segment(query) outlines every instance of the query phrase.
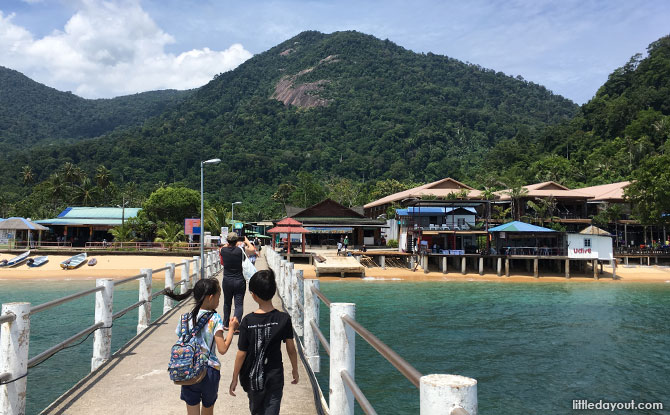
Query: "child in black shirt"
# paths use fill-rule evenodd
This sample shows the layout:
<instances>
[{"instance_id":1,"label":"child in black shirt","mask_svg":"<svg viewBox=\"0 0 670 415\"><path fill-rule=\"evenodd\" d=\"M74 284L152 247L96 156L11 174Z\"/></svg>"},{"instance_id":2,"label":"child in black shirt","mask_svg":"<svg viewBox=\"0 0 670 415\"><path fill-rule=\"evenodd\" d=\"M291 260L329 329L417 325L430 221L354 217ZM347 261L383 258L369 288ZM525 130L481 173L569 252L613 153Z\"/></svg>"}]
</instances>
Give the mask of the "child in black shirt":
<instances>
[{"instance_id":1,"label":"child in black shirt","mask_svg":"<svg viewBox=\"0 0 670 415\"><path fill-rule=\"evenodd\" d=\"M228 392L234 397L238 378L249 399L250 411L252 415L278 415L283 392L284 380L281 346L281 342L285 341L287 351L292 367L292 384L297 384L299 379L297 367L297 355L290 316L275 309L272 304L272 298L276 291L276 283L272 270L262 270L254 274L249 283L249 290L253 298L259 305L259 309L247 315L243 318L239 328L238 351L235 362L233 377Z\"/></svg>"}]
</instances>

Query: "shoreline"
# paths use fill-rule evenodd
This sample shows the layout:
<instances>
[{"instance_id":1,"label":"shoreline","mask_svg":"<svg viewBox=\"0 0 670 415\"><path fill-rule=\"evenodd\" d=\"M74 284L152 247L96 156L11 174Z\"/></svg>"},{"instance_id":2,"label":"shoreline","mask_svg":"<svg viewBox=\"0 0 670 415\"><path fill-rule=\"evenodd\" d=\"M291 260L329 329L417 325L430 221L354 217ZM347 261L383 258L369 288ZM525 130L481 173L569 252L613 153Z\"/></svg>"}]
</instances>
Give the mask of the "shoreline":
<instances>
[{"instance_id":1,"label":"shoreline","mask_svg":"<svg viewBox=\"0 0 670 415\"><path fill-rule=\"evenodd\" d=\"M88 280L93 280L101 278L121 279L140 274L142 268L158 269L165 267L167 263L181 264L184 260L191 260L192 257L153 255L118 255L110 256L93 254L87 258L87 262L72 270L64 270L60 268L60 263L72 256L66 255L49 255L48 262L40 267L33 268L29 267L24 263L16 267L8 268L0 268L0 281L7 280L51 280L55 281ZM165 271L153 273L152 279L164 280ZM182 266L175 270L175 279L180 280ZM88 266L88 261L92 258L96 258L98 263L94 266ZM15 255L0 254L0 260L13 258ZM195 264L191 264L191 273Z\"/></svg>"},{"instance_id":2,"label":"shoreline","mask_svg":"<svg viewBox=\"0 0 670 415\"><path fill-rule=\"evenodd\" d=\"M611 267L605 266L599 280L594 280L592 276L581 273L574 273L569 280L557 272L546 272L538 278L534 278L532 273L517 272L510 275L510 277L500 276L490 270L481 276L476 272L470 272L464 275L454 269L446 274L435 270L425 274L420 268L414 272L410 269L388 267L384 269L377 267L365 269L365 278L356 277L322 276L319 280L330 281L368 282L372 281L437 282L451 282L455 281L470 282L496 282L535 283L550 282L633 283L670 283L670 267L654 265L648 266L633 265L625 266L619 265L617 269L617 280L612 279ZM31 268L24 264L13 268L0 268L0 281L23 280L51 280L55 281L90 280L101 278L121 279L139 274L142 268L156 269L165 267L167 263L179 264L193 257L171 256L129 255L97 256L93 254L89 258L97 258L98 264L92 267L85 264L73 270L61 270L59 263L70 257L65 255L49 255L49 262L38 268ZM306 264L295 264L295 269L303 270L304 279L316 279L314 266ZM164 280L164 271L153 273L153 279ZM181 267L177 267L175 275L176 281L181 278ZM0 260L13 258L12 254L0 254Z\"/></svg>"}]
</instances>

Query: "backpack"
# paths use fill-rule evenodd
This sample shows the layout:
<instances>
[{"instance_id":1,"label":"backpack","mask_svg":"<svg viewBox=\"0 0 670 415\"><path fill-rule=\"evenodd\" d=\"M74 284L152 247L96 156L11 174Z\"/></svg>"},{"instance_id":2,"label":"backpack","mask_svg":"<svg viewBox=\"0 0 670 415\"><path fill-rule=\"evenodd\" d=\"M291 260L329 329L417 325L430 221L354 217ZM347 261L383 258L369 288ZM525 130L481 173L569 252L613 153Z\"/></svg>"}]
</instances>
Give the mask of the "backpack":
<instances>
[{"instance_id":1,"label":"backpack","mask_svg":"<svg viewBox=\"0 0 670 415\"><path fill-rule=\"evenodd\" d=\"M214 341L213 338L209 354L203 354L200 346L197 342L197 335L207 323L215 312L213 311L204 314L199 318L195 326L189 332L188 324L191 314L187 313L181 316L180 331L180 338L174 345L171 350L171 355L168 367L168 372L171 380L178 385L192 385L201 382L207 374L207 365Z\"/></svg>"}]
</instances>

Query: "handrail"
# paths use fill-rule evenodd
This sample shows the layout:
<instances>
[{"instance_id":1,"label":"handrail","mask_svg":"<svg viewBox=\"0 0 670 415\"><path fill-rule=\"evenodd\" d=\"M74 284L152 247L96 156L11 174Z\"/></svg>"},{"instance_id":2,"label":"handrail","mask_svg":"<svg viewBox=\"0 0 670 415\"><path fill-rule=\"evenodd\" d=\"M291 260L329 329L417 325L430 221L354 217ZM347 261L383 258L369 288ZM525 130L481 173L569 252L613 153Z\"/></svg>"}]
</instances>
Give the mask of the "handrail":
<instances>
[{"instance_id":1,"label":"handrail","mask_svg":"<svg viewBox=\"0 0 670 415\"><path fill-rule=\"evenodd\" d=\"M137 279L142 278L146 275L142 273L143 274L139 274L120 280L114 281L114 286L122 284L133 281Z\"/></svg>"},{"instance_id":2,"label":"handrail","mask_svg":"<svg viewBox=\"0 0 670 415\"><path fill-rule=\"evenodd\" d=\"M365 414L370 415L377 415L377 413L362 392L350 375L346 370L341 370L341 376L344 382L349 388Z\"/></svg>"},{"instance_id":3,"label":"handrail","mask_svg":"<svg viewBox=\"0 0 670 415\"><path fill-rule=\"evenodd\" d=\"M30 316L36 313L64 303L68 302L86 295L101 291L105 288L101 286L99 286L80 292L58 299L33 307L31 307Z\"/></svg>"},{"instance_id":4,"label":"handrail","mask_svg":"<svg viewBox=\"0 0 670 415\"><path fill-rule=\"evenodd\" d=\"M29 359L27 368L31 368L63 349L70 344L83 337L93 332L99 328L103 327L104 323L103 322L99 322L78 333L58 344L35 356L31 359Z\"/></svg>"},{"instance_id":5,"label":"handrail","mask_svg":"<svg viewBox=\"0 0 670 415\"><path fill-rule=\"evenodd\" d=\"M312 292L316 295L323 301L326 306L330 307L331 303L331 301L319 290L314 287L311 287Z\"/></svg>"},{"instance_id":6,"label":"handrail","mask_svg":"<svg viewBox=\"0 0 670 415\"><path fill-rule=\"evenodd\" d=\"M419 372L405 360L365 328L359 323L350 317L345 315L341 319L350 326L365 340L405 376L409 381L413 383L415 387L420 388L420 383L421 373Z\"/></svg>"},{"instance_id":7,"label":"handrail","mask_svg":"<svg viewBox=\"0 0 670 415\"><path fill-rule=\"evenodd\" d=\"M133 310L133 309L137 308L146 303L146 301L142 300L130 306L129 306L122 310L112 315L112 320L115 320L124 315L129 311Z\"/></svg>"},{"instance_id":8,"label":"handrail","mask_svg":"<svg viewBox=\"0 0 670 415\"><path fill-rule=\"evenodd\" d=\"M311 326L325 350L328 355L330 355L330 346L328 341L318 327L314 321L310 321Z\"/></svg>"},{"instance_id":9,"label":"handrail","mask_svg":"<svg viewBox=\"0 0 670 415\"><path fill-rule=\"evenodd\" d=\"M0 316L0 324L2 324L6 322L13 322L16 318L16 316L12 313L7 313L9 314L1 315Z\"/></svg>"}]
</instances>

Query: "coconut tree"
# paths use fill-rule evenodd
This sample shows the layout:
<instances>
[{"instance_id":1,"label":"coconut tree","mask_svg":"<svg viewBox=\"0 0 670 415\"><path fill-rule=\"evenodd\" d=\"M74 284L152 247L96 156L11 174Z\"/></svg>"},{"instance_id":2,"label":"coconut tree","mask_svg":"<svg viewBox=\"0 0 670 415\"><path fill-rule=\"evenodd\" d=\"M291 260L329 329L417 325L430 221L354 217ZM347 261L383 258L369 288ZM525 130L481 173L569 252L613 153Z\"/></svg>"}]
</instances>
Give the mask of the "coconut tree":
<instances>
[{"instance_id":1,"label":"coconut tree","mask_svg":"<svg viewBox=\"0 0 670 415\"><path fill-rule=\"evenodd\" d=\"M134 233L131 227L127 225L118 226L109 230L109 232L114 238L114 242L130 242L134 241Z\"/></svg>"},{"instance_id":2,"label":"coconut tree","mask_svg":"<svg viewBox=\"0 0 670 415\"><path fill-rule=\"evenodd\" d=\"M96 183L99 188L104 190L109 186L110 182L111 172L103 165L99 165L96 170L95 179Z\"/></svg>"},{"instance_id":3,"label":"coconut tree","mask_svg":"<svg viewBox=\"0 0 670 415\"><path fill-rule=\"evenodd\" d=\"M504 193L510 196L511 200L511 209L514 220L519 220L521 213L521 200L524 196L528 194L528 190L524 187L519 184L511 187L507 190Z\"/></svg>"},{"instance_id":4,"label":"coconut tree","mask_svg":"<svg viewBox=\"0 0 670 415\"><path fill-rule=\"evenodd\" d=\"M173 222L166 222L162 227L157 230L157 236L154 241L164 243L169 247L170 251L175 243L183 240L185 235L181 225Z\"/></svg>"},{"instance_id":5,"label":"coconut tree","mask_svg":"<svg viewBox=\"0 0 670 415\"><path fill-rule=\"evenodd\" d=\"M74 191L77 202L85 206L92 204L97 194L96 189L89 178L85 177L81 182L81 184L75 187Z\"/></svg>"},{"instance_id":6,"label":"coconut tree","mask_svg":"<svg viewBox=\"0 0 670 415\"><path fill-rule=\"evenodd\" d=\"M35 178L32 169L29 165L26 165L22 167L22 173L21 171L23 182L26 186L27 185L34 183Z\"/></svg>"},{"instance_id":7,"label":"coconut tree","mask_svg":"<svg viewBox=\"0 0 670 415\"><path fill-rule=\"evenodd\" d=\"M212 234L218 233L222 227L226 227L231 215L227 208L219 204L219 206L215 206L205 210L204 216L204 220L205 230L212 232Z\"/></svg>"}]
</instances>

